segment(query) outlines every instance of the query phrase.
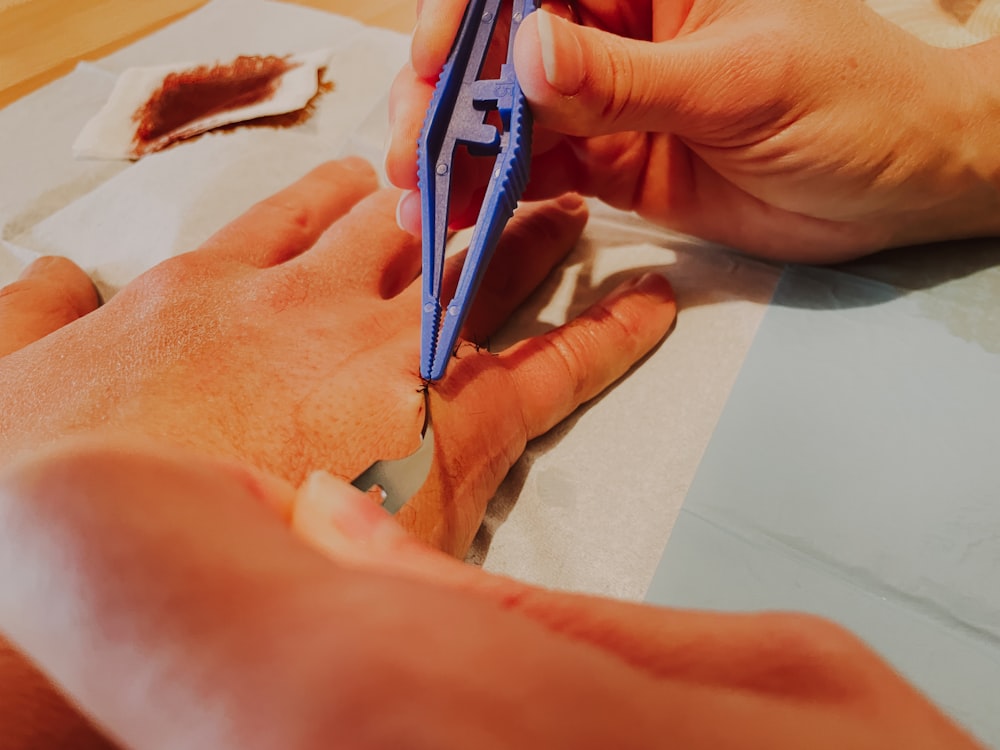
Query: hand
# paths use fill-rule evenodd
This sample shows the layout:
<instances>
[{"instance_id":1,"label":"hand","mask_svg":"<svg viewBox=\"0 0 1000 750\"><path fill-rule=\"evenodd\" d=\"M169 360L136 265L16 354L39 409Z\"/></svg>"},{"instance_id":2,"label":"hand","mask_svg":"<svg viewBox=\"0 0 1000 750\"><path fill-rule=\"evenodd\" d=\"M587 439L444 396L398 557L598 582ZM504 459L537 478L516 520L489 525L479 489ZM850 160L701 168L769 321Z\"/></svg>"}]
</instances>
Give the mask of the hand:
<instances>
[{"instance_id":1,"label":"hand","mask_svg":"<svg viewBox=\"0 0 1000 750\"><path fill-rule=\"evenodd\" d=\"M1000 232L1000 162L995 147L998 138L995 79L989 75L1000 58L1000 40L962 51L931 48L875 13L863 2L816 2L812 0L652 0L628 3L575 0L545 4L552 13L535 12L521 24L515 46L515 67L536 119L532 177L526 195L544 197L575 189L674 229L777 259L824 262L842 260L885 247ZM457 0L425 0L413 38L410 65L399 73L393 88L392 139L385 164L391 180L401 188L416 189L415 143L436 76L447 55L465 4ZM477 207L475 188L486 183L481 167L467 163L455 169L463 186L456 193L474 197L456 209L455 224L470 223ZM411 193L400 204L400 222L413 232L419 225L418 202Z\"/></svg>"},{"instance_id":2,"label":"hand","mask_svg":"<svg viewBox=\"0 0 1000 750\"><path fill-rule=\"evenodd\" d=\"M33 337L39 339L0 360L0 461L68 434L99 432L155 437L211 455L242 460L296 484L316 468L350 479L376 460L410 454L418 443L424 403L419 375L420 259L418 241L398 229L392 217L398 191L378 191L371 166L356 159L325 165L221 230L200 249L165 262L133 282L107 304L60 328L59 324L92 308L96 301L87 279L64 264L34 266L0 297L0 326L9 352ZM423 490L400 512L400 522L420 538L455 555L466 552L490 498L528 440L544 432L621 375L667 332L676 314L669 285L658 274L627 285L570 324L495 355L463 343L445 379L430 388L437 451L431 475ZM523 207L509 224L465 330L485 342L570 249L584 226L587 211L579 197L567 196L556 202ZM27 320L25 310L64 310ZM448 271L453 285L458 267Z\"/></svg>"},{"instance_id":3,"label":"hand","mask_svg":"<svg viewBox=\"0 0 1000 750\"><path fill-rule=\"evenodd\" d=\"M352 478L377 459L406 455L414 450L424 416L419 373L419 246L392 221L398 191L377 191L372 168L356 159L324 165L296 184L250 210L195 251L163 263L136 280L98 310L95 289L81 270L63 259L45 258L29 267L20 280L0 291L0 466L65 436L84 434L131 443L152 437L221 460L239 460L296 485L314 469ZM528 440L546 430L620 376L667 332L676 313L669 284L660 276L648 276L624 286L575 321L495 355L463 343L448 375L429 392L436 437L435 465L423 489L397 516L414 535L452 554L464 554L478 527L488 501ZM569 195L556 202L523 207L509 225L465 329L479 340L487 339L573 245L587 218L581 200ZM0 748L104 747L83 721L54 696L42 677L0 639L0 738ZM454 284L457 265L447 272Z\"/></svg>"},{"instance_id":4,"label":"hand","mask_svg":"<svg viewBox=\"0 0 1000 750\"><path fill-rule=\"evenodd\" d=\"M0 627L114 740L128 747L299 748L620 747L749 748L776 750L901 747L944 750L971 750L978 746L849 633L818 618L791 614L721 614L668 610L538 589L481 572L420 544L355 489L328 476L313 476L296 497L290 486L246 468L164 446L89 441L64 445L9 468L0 479ZM292 505L293 534L275 510Z\"/></svg>"}]
</instances>

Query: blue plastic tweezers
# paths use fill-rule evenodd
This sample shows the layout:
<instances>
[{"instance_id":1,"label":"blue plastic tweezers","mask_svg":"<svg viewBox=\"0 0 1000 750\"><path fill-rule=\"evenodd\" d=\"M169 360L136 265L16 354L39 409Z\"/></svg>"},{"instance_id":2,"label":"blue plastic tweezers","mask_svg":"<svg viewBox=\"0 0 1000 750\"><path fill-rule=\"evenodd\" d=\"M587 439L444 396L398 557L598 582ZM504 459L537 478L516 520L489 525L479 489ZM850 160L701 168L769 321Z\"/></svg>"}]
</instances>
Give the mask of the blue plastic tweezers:
<instances>
[{"instance_id":1,"label":"blue plastic tweezers","mask_svg":"<svg viewBox=\"0 0 1000 750\"><path fill-rule=\"evenodd\" d=\"M510 40L498 79L479 80L497 21L501 0L470 0L460 30L436 86L418 142L418 177L422 203L422 247L423 303L421 327L421 377L430 382L443 377L472 302L502 232L527 184L531 145L531 116L515 75L512 55L514 35L521 21L537 7L535 0L514 0L511 11ZM495 156L494 166L453 299L443 308L441 298L451 192L452 165L458 145L466 146L472 156ZM486 121L491 110L499 111L502 130Z\"/></svg>"}]
</instances>

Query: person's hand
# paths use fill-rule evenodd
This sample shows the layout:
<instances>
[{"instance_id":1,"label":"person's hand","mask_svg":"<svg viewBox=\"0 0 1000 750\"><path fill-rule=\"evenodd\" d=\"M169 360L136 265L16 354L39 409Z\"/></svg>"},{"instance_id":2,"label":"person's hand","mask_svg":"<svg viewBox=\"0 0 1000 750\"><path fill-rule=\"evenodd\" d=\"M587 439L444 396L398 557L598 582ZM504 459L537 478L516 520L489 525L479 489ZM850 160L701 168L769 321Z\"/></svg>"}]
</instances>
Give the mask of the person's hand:
<instances>
[{"instance_id":1,"label":"person's hand","mask_svg":"<svg viewBox=\"0 0 1000 750\"><path fill-rule=\"evenodd\" d=\"M87 434L132 441L152 437L220 459L237 459L296 484L316 468L350 479L376 460L409 454L417 445L424 407L419 374L419 244L393 222L398 191L377 191L372 168L356 159L325 165L224 228L198 250L167 261L143 275L100 308L93 286L81 270L63 259L45 258L31 265L19 280L0 291L0 466L66 435ZM463 554L476 532L488 500L526 444L618 378L668 331L676 312L667 280L654 274L628 284L567 325L495 355L465 342L444 379L432 387L429 395L436 440L435 464L424 487L397 516L414 535L452 554ZM581 199L568 196L559 201L523 207L509 225L465 329L479 341L486 341L573 245L587 218ZM51 691L43 678L0 638L0 748L71 747L75 750L103 745Z\"/></svg>"},{"instance_id":2,"label":"person's hand","mask_svg":"<svg viewBox=\"0 0 1000 750\"><path fill-rule=\"evenodd\" d=\"M314 468L351 479L376 460L409 455L418 445L424 405L419 374L420 258L418 241L398 228L392 218L399 191L376 191L375 173L361 160L328 163L224 228L197 251L169 260L137 279L100 309L88 280L70 264L46 260L0 295L0 461L64 435L100 431L157 437L216 456L240 459L297 484ZM461 345L445 379L430 387L430 407L437 441L434 468L423 490L399 513L400 523L422 539L453 554L464 554L478 527L487 502L526 444L608 386L665 335L676 314L669 284L659 274L632 281L570 324L494 355L469 343ZM508 225L465 330L484 343L571 248L587 220L582 200L568 195L557 202L523 206ZM448 272L454 285L457 265Z\"/></svg>"},{"instance_id":3,"label":"person's hand","mask_svg":"<svg viewBox=\"0 0 1000 750\"><path fill-rule=\"evenodd\" d=\"M349 748L353 750L543 747L809 750L902 747L918 750L972 750L978 746L857 639L823 619L793 613L731 614L670 610L543 590L485 574L416 542L362 493L326 475L313 476L296 496L291 486L253 470L166 446L98 443L91 438L24 459L0 474L0 632L5 632L114 742L139 748Z\"/></svg>"},{"instance_id":4,"label":"person's hand","mask_svg":"<svg viewBox=\"0 0 1000 750\"><path fill-rule=\"evenodd\" d=\"M543 197L574 190L640 214L667 227L773 258L821 262L842 260L885 247L949 238L1000 233L1000 161L996 107L1000 96L993 71L1000 60L1000 40L964 50L932 48L875 13L863 2L818 2L814 0L647 0L622 4L595 0L555 0L522 22L515 45L515 67L537 122L531 177L526 196ZM397 75L391 100L392 138L386 159L387 175L399 187L416 189L416 140L436 77L448 53L465 5L464 0L424 0L412 41L410 64ZM481 159L460 164L454 172L468 203L456 206L455 225L472 222L486 177ZM419 199L411 192L399 205L400 223L414 232L419 225Z\"/></svg>"}]
</instances>

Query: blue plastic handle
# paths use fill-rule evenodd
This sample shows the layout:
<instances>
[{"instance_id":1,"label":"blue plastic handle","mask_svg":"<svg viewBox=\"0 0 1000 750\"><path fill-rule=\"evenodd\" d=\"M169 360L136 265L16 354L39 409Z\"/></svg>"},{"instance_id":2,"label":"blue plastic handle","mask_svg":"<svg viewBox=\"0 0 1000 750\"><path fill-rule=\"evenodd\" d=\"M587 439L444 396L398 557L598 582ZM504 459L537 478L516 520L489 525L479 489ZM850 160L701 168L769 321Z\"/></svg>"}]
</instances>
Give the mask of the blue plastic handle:
<instances>
[{"instance_id":1,"label":"blue plastic handle","mask_svg":"<svg viewBox=\"0 0 1000 750\"><path fill-rule=\"evenodd\" d=\"M435 88L418 144L418 179L422 202L423 303L421 327L421 376L431 382L443 376L470 307L506 222L510 219L527 182L530 162L531 116L515 74L512 59L513 40L520 22L536 8L535 0L515 0L512 9L507 56L497 79L479 80L502 0L473 0L468 5L456 40ZM453 300L442 309L441 292L450 203L452 165L458 145L466 146L473 156L495 156L494 165ZM486 121L490 110L499 112L502 130Z\"/></svg>"}]
</instances>

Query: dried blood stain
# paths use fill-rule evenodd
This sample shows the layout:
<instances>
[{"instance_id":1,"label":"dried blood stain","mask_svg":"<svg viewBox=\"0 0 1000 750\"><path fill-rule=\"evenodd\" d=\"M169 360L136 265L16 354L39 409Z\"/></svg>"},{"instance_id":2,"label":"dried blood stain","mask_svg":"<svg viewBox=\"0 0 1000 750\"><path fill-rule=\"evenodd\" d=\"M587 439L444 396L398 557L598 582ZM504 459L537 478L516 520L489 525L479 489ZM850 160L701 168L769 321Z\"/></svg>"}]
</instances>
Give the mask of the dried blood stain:
<instances>
[{"instance_id":1,"label":"dried blood stain","mask_svg":"<svg viewBox=\"0 0 1000 750\"><path fill-rule=\"evenodd\" d=\"M289 128L301 124L307 120L314 114L317 102L322 95L334 89L334 83L323 78L327 68L319 68L318 73L318 80L317 93L300 109L285 113L264 116L237 123L233 123L223 126L219 129L228 130L245 126L265 126L275 128Z\"/></svg>"},{"instance_id":2,"label":"dried blood stain","mask_svg":"<svg viewBox=\"0 0 1000 750\"><path fill-rule=\"evenodd\" d=\"M262 102L273 96L278 87L280 77L299 64L289 62L287 57L269 56L240 56L230 63L200 66L167 75L160 86L131 117L137 125L133 141L133 151L138 155L163 148L172 142L193 134L184 127L210 116ZM312 113L313 98L305 108L307 112L291 113L297 123ZM320 92L325 92L333 86L321 81ZM278 121L270 124L283 125L287 123Z\"/></svg>"}]
</instances>

